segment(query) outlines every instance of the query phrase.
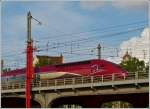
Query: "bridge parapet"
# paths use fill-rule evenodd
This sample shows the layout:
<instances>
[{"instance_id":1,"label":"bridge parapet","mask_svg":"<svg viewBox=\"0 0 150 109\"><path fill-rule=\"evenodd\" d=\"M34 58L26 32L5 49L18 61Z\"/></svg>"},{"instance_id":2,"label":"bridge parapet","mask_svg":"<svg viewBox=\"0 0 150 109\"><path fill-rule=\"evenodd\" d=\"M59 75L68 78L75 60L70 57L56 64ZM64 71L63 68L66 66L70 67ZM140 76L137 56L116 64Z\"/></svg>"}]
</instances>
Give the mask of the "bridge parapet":
<instances>
[{"instance_id":1,"label":"bridge parapet","mask_svg":"<svg viewBox=\"0 0 150 109\"><path fill-rule=\"evenodd\" d=\"M92 87L90 88L97 87L106 86L110 86L114 87L116 85L134 84L136 85L140 83L147 83L149 82L148 77L148 73L142 73L137 72L133 73L129 73L128 76L117 74L118 73L104 75L98 76L91 76L81 77L67 78L51 80L42 80L37 82L33 82L31 83L32 89L32 91L49 90L55 90L55 91L59 89L72 89L81 88ZM2 83L2 93L20 92L25 92L25 82L21 82L23 83Z\"/></svg>"}]
</instances>

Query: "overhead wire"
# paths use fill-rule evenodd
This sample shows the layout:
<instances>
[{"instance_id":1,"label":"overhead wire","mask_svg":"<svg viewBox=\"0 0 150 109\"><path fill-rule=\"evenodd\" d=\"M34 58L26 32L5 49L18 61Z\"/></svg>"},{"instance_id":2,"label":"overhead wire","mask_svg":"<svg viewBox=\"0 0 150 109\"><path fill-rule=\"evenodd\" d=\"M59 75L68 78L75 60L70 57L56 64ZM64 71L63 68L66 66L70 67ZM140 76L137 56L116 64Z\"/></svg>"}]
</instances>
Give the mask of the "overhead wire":
<instances>
[{"instance_id":1,"label":"overhead wire","mask_svg":"<svg viewBox=\"0 0 150 109\"><path fill-rule=\"evenodd\" d=\"M125 34L131 32L139 30L144 29L144 27L139 27L139 28L131 29L126 31L122 31L122 32L111 33L111 34L103 34L103 35L100 35L100 38L102 38L102 37L105 38L105 37L112 37L112 36L116 36L116 35ZM90 40L89 40L97 37L97 35L93 37L83 38L82 39L74 40L69 42L69 41L67 43L72 43L72 45L69 45L69 44L67 45L66 42L60 42L60 44L64 44L64 46L73 46L74 43L78 43L79 44L79 43L82 43ZM52 47L47 49L54 49L54 48L58 48L58 47ZM10 54L8 55L9 58L10 56L14 56L14 55L10 55ZM63 52L67 54L67 53L69 54L68 52ZM43 49L43 51L46 51ZM82 50L79 50L79 51L82 51ZM81 33L83 33L82 31ZM4 55L3 57L5 57ZM92 30L95 31L95 30ZM63 46L60 46L63 47ZM70 53L73 54L73 53ZM81 54L78 54L81 55ZM42 51L42 49L41 50ZM76 55L78 55L76 54ZM133 23L134 24L134 23ZM130 24L129 25L130 25ZM106 28L105 28L106 29ZM111 36L110 36L111 35ZM57 44L57 43L56 44ZM44 47L43 47L44 48ZM39 51L40 52L40 51ZM7 57L7 56L6 57Z\"/></svg>"},{"instance_id":2,"label":"overhead wire","mask_svg":"<svg viewBox=\"0 0 150 109\"><path fill-rule=\"evenodd\" d=\"M116 25L112 25L107 27L102 28L98 28L92 29L88 31L84 31L84 33L83 31L74 33L66 34L57 35L52 37L46 37L41 39L43 39L54 38L62 36L67 36L78 35L78 34L91 32L95 31L99 31L111 29L114 28L112 29L117 28L119 28L123 26L128 26L136 24L144 23L148 24L148 21L146 20L140 20L142 21L137 21L129 23Z\"/></svg>"},{"instance_id":3,"label":"overhead wire","mask_svg":"<svg viewBox=\"0 0 150 109\"><path fill-rule=\"evenodd\" d=\"M127 24L125 24L114 26L106 27L109 28L120 26L130 25L138 23L146 22L146 20L144 21L140 21ZM77 40L75 41L79 41L81 40ZM73 40L72 42L74 42ZM105 27L105 29L106 29L106 28ZM94 28L94 30L95 30L95 29Z\"/></svg>"},{"instance_id":4,"label":"overhead wire","mask_svg":"<svg viewBox=\"0 0 150 109\"><path fill-rule=\"evenodd\" d=\"M144 27L140 27L138 28L132 29L125 31L118 32L114 33L101 35L99 36L100 38L109 37L116 36L122 34L127 34L127 33L135 31L144 29ZM73 40L76 41L81 41L87 39L85 40L89 40L93 38L98 37L96 36L94 37L90 37L78 40ZM52 48L47 48L50 49L59 48L57 47L50 47ZM59 44L59 47L63 47L65 46L60 46ZM42 51L42 49L38 50L41 51ZM82 43L83 43L83 42L82 41ZM44 50L44 49L43 48L43 50Z\"/></svg>"}]
</instances>

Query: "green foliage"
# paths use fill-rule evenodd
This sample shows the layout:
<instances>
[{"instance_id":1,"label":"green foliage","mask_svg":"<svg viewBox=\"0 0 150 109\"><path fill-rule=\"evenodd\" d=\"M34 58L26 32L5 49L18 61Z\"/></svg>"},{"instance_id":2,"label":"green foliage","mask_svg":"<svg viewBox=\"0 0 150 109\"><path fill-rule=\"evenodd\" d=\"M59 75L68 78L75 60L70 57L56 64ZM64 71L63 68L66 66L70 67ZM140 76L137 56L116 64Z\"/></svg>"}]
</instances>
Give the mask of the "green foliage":
<instances>
[{"instance_id":1,"label":"green foliage","mask_svg":"<svg viewBox=\"0 0 150 109\"><path fill-rule=\"evenodd\" d=\"M47 59L42 58L44 59L39 59L39 62L34 66L37 67L38 67L50 65L54 64L54 62Z\"/></svg>"},{"instance_id":2,"label":"green foliage","mask_svg":"<svg viewBox=\"0 0 150 109\"><path fill-rule=\"evenodd\" d=\"M123 60L120 64L121 67L129 72L148 72L149 70L149 66L148 65L146 66L144 61L140 61L140 60L134 57L129 58L128 60L124 61Z\"/></svg>"},{"instance_id":3,"label":"green foliage","mask_svg":"<svg viewBox=\"0 0 150 109\"><path fill-rule=\"evenodd\" d=\"M2 72L7 72L11 70L11 68L6 68L2 69Z\"/></svg>"},{"instance_id":4,"label":"green foliage","mask_svg":"<svg viewBox=\"0 0 150 109\"><path fill-rule=\"evenodd\" d=\"M34 66L38 67L45 66L50 64L48 60L46 59L40 59L39 62Z\"/></svg>"},{"instance_id":5,"label":"green foliage","mask_svg":"<svg viewBox=\"0 0 150 109\"><path fill-rule=\"evenodd\" d=\"M146 73L149 73L149 63L147 63L145 70Z\"/></svg>"}]
</instances>

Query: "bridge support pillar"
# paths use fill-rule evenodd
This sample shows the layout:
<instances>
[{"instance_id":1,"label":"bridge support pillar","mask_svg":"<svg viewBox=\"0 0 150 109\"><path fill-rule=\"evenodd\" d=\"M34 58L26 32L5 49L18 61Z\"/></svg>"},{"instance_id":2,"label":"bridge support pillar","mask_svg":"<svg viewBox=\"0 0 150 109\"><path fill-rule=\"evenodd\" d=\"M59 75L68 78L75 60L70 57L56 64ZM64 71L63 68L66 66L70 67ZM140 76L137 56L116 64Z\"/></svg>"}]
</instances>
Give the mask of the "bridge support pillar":
<instances>
[{"instance_id":1,"label":"bridge support pillar","mask_svg":"<svg viewBox=\"0 0 150 109\"><path fill-rule=\"evenodd\" d=\"M42 94L35 94L33 98L34 100L38 102L41 106L41 108L44 108L45 106L45 100Z\"/></svg>"},{"instance_id":2,"label":"bridge support pillar","mask_svg":"<svg viewBox=\"0 0 150 109\"><path fill-rule=\"evenodd\" d=\"M55 98L59 97L59 94L55 93L41 93L37 95L36 93L35 100L37 101L41 104L41 108L50 108L51 107L51 103Z\"/></svg>"}]
</instances>

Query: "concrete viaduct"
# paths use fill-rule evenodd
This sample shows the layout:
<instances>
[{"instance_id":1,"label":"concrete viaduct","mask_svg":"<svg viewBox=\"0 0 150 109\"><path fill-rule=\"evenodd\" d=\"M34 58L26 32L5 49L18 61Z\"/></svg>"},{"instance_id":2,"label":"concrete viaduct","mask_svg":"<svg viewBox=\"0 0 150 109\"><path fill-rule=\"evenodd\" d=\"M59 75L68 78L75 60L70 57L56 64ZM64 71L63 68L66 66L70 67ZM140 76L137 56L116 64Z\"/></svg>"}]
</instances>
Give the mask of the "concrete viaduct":
<instances>
[{"instance_id":1,"label":"concrete viaduct","mask_svg":"<svg viewBox=\"0 0 150 109\"><path fill-rule=\"evenodd\" d=\"M88 108L97 108L102 107L103 104L107 102L114 101L122 101L130 103L134 108L144 108L149 107L149 83L148 74L144 74L134 73L127 77L121 78L114 75L109 76L109 78L105 77L107 76L93 77L86 77L70 78L51 80L40 81L37 83L33 83L32 86L31 107L33 107L50 108L48 107L55 108L60 107L65 104L72 104L77 105L81 107ZM9 83L5 84L2 84L2 94L1 103L2 107L25 107L25 84L23 83Z\"/></svg>"}]
</instances>

